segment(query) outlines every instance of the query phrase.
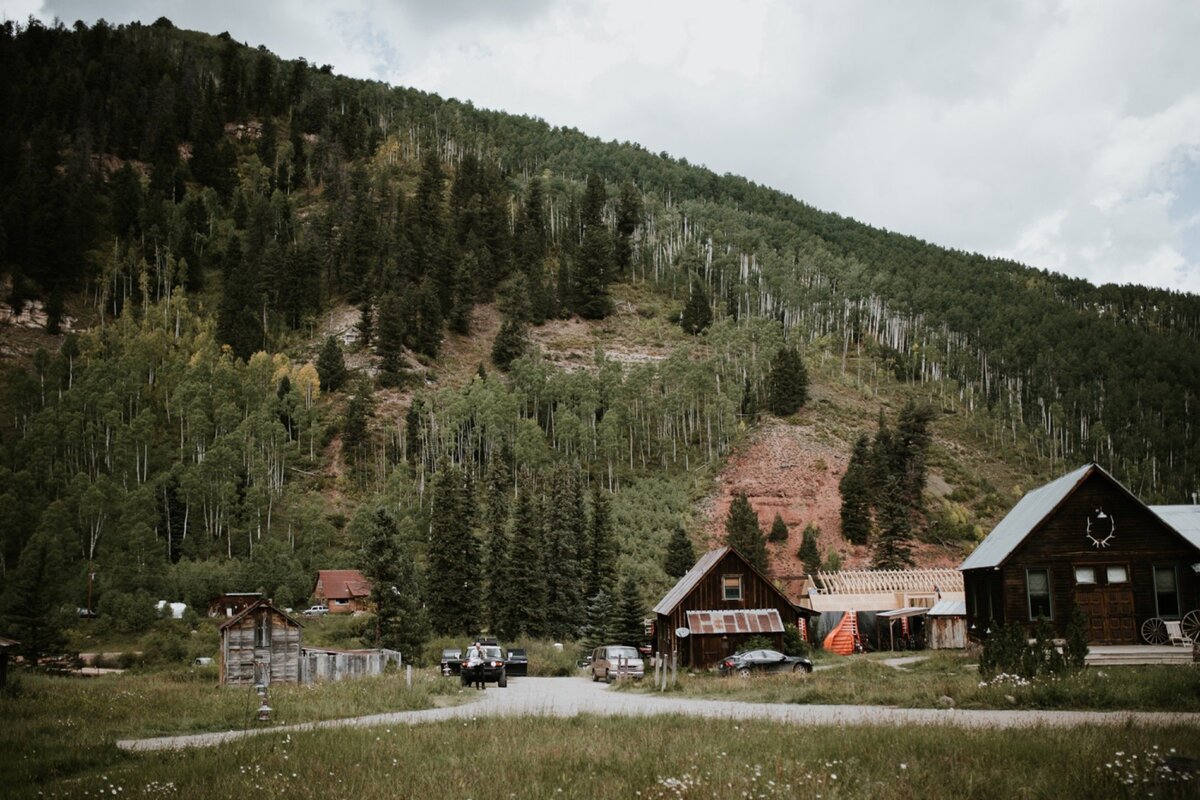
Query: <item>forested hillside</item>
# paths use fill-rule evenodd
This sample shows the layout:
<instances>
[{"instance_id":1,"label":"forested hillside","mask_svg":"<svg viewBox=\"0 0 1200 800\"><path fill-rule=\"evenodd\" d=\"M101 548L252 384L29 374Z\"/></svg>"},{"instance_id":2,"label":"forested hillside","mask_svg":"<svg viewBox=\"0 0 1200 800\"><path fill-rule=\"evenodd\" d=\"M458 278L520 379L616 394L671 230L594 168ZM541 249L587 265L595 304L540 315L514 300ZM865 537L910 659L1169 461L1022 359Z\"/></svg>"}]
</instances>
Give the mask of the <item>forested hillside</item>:
<instances>
[{"instance_id":1,"label":"forested hillside","mask_svg":"<svg viewBox=\"0 0 1200 800\"><path fill-rule=\"evenodd\" d=\"M406 89L355 79L162 21L149 26L4 27L1 38L0 273L11 309L40 305L52 344L0 365L0 580L10 618L30 627L28 599L47 595L71 608L93 602L112 619L133 619L152 597L169 596L202 606L214 591L261 588L285 604L305 601L316 567L362 566L406 596L377 598L390 641L412 644L430 630L586 637L598 631L601 591L631 616L670 581L663 564L668 538L691 519L697 494L760 413L791 414L804 395L790 374L805 367L867 402L903 397L934 406L1033 479L1095 457L1146 499L1180 501L1200 487L1200 436L1192 422L1200 379L1200 297L1134 287L1104 287L939 247L814 209L778 192L638 148ZM601 348L565 365L536 344L566 318L594 320L596 336L647 336L664 355L622 362ZM452 366L446 345L469 340L484 311L503 316L485 363ZM350 304L359 310L353 332L331 330L325 313ZM933 528L946 522L922 505L918 486L910 521ZM846 428L845 451L876 422L873 412Z\"/></svg>"}]
</instances>

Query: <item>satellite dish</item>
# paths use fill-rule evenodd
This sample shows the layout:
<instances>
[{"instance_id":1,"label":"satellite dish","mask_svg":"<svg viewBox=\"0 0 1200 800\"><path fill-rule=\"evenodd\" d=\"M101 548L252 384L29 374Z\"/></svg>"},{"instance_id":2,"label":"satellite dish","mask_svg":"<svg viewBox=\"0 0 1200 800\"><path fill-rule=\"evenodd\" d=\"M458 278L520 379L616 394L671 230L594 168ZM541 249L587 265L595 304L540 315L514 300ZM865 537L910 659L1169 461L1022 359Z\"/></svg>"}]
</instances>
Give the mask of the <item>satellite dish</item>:
<instances>
[{"instance_id":1,"label":"satellite dish","mask_svg":"<svg viewBox=\"0 0 1200 800\"><path fill-rule=\"evenodd\" d=\"M675 631L676 636L680 638L685 638L690 635L690 630L686 627L678 627Z\"/></svg>"}]
</instances>

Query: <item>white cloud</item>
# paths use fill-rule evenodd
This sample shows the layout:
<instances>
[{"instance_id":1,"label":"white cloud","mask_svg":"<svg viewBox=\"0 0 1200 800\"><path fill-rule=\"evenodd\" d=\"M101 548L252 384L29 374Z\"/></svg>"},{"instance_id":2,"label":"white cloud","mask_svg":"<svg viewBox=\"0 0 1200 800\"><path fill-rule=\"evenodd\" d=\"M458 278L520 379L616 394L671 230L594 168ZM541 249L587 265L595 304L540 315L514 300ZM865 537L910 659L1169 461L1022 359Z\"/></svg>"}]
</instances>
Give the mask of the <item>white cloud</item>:
<instances>
[{"instance_id":1,"label":"white cloud","mask_svg":"<svg viewBox=\"0 0 1200 800\"><path fill-rule=\"evenodd\" d=\"M574 127L606 139L630 140L780 188L823 208L956 247L1010 257L1100 282L1139 281L1200 292L1200 233L1191 221L1200 208L1200 104L1200 5L1186 0L1152 0L1134 5L1085 2L960 3L944 0L904 3L793 3L769 0L742 3L528 0L510 5L481 0L336 2L264 0L256 3L46 0L39 15L117 21L170 17L177 25L230 34L290 57L331 64L345 74L383 79ZM23 18L35 4L0 3L10 18Z\"/></svg>"}]
</instances>

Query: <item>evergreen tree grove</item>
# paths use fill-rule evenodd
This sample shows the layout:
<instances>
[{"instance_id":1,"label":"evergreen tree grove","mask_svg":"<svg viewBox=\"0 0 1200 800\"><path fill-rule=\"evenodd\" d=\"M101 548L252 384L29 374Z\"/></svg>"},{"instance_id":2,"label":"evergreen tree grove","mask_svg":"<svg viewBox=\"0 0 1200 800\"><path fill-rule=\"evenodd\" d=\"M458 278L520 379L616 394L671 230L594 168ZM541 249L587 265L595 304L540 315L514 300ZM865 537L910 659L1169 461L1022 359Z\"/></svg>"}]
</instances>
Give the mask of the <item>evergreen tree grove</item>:
<instances>
[{"instance_id":1,"label":"evergreen tree grove","mask_svg":"<svg viewBox=\"0 0 1200 800\"><path fill-rule=\"evenodd\" d=\"M480 614L483 590L481 583L480 549L473 530L474 502L466 474L460 467L443 463L433 478L428 555L428 604L432 627L437 633L471 635L477 634L483 620Z\"/></svg>"},{"instance_id":2,"label":"evergreen tree grove","mask_svg":"<svg viewBox=\"0 0 1200 800\"><path fill-rule=\"evenodd\" d=\"M328 336L318 357L316 367L321 383L321 389L328 391L336 391L344 384L347 374L344 358L341 348L334 336Z\"/></svg>"},{"instance_id":3,"label":"evergreen tree grove","mask_svg":"<svg viewBox=\"0 0 1200 800\"><path fill-rule=\"evenodd\" d=\"M420 597L417 568L410 552L400 541L395 520L387 510L379 509L373 514L360 555L363 574L372 582L371 599L375 607L375 626L368 633L371 645L398 650L408 659L420 651L429 634L427 618Z\"/></svg>"}]
</instances>

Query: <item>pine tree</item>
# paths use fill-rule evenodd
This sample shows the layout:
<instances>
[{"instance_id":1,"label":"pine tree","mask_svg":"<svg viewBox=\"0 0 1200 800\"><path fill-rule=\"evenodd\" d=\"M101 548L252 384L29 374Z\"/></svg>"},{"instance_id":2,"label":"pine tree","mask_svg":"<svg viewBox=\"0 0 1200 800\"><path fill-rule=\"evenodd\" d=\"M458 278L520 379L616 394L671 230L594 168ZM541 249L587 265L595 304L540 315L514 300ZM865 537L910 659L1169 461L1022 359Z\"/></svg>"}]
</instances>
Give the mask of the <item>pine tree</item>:
<instances>
[{"instance_id":1,"label":"pine tree","mask_svg":"<svg viewBox=\"0 0 1200 800\"><path fill-rule=\"evenodd\" d=\"M360 553L360 565L364 575L372 582L371 599L375 609L375 626L367 632L370 645L398 650L408 658L415 656L428 638L429 630L425 611L421 601L417 567L409 550L401 543L395 519L384 509L378 509L371 517Z\"/></svg>"},{"instance_id":2,"label":"pine tree","mask_svg":"<svg viewBox=\"0 0 1200 800\"><path fill-rule=\"evenodd\" d=\"M493 342L491 353L492 361L500 371L507 371L513 362L523 354L527 346L523 323L510 317L506 317Z\"/></svg>"},{"instance_id":3,"label":"pine tree","mask_svg":"<svg viewBox=\"0 0 1200 800\"><path fill-rule=\"evenodd\" d=\"M349 401L342 425L342 448L343 458L352 465L358 465L365 460L369 443L368 425L373 409L373 401L370 384L361 380L356 387L355 392Z\"/></svg>"},{"instance_id":4,"label":"pine tree","mask_svg":"<svg viewBox=\"0 0 1200 800\"><path fill-rule=\"evenodd\" d=\"M783 520L779 512L777 512L773 520L769 535L769 540L773 542L782 542L787 540L789 532L787 525Z\"/></svg>"},{"instance_id":5,"label":"pine tree","mask_svg":"<svg viewBox=\"0 0 1200 800\"><path fill-rule=\"evenodd\" d=\"M805 573L814 576L820 567L821 558L818 543L820 531L814 524L810 523L804 529L802 537L802 543L797 555L804 565Z\"/></svg>"},{"instance_id":6,"label":"pine tree","mask_svg":"<svg viewBox=\"0 0 1200 800\"><path fill-rule=\"evenodd\" d=\"M588 653L596 648L609 642L610 638L609 632L613 610L612 596L602 588L588 599L587 617L580 641L580 646L584 653Z\"/></svg>"},{"instance_id":7,"label":"pine tree","mask_svg":"<svg viewBox=\"0 0 1200 800\"><path fill-rule=\"evenodd\" d=\"M591 498L591 515L589 520L588 543L589 567L584 596L591 598L598 592L612 586L615 580L617 556L617 544L613 535L611 515L610 498L598 481L592 483Z\"/></svg>"},{"instance_id":8,"label":"pine tree","mask_svg":"<svg viewBox=\"0 0 1200 800\"><path fill-rule=\"evenodd\" d=\"M460 467L443 462L433 478L428 552L429 578L428 604L432 627L437 633L470 635L477 634L482 621L480 611L482 590L481 579L480 549L473 530L474 501L468 478Z\"/></svg>"},{"instance_id":9,"label":"pine tree","mask_svg":"<svg viewBox=\"0 0 1200 800\"><path fill-rule=\"evenodd\" d=\"M793 414L807 401L808 389L808 381L807 372L801 356L796 348L785 346L780 349L773 360L768 382L768 409L777 416L787 416Z\"/></svg>"},{"instance_id":10,"label":"pine tree","mask_svg":"<svg viewBox=\"0 0 1200 800\"><path fill-rule=\"evenodd\" d=\"M64 632L66 619L54 600L54 590L62 580L66 563L62 549L49 530L39 530L30 539L21 552L20 558L8 581L5 594L5 604L7 629L21 644L21 650L28 663L35 664L40 656L62 650L67 644Z\"/></svg>"},{"instance_id":11,"label":"pine tree","mask_svg":"<svg viewBox=\"0 0 1200 800\"><path fill-rule=\"evenodd\" d=\"M258 312L257 271L249 264L243 262L239 238L235 236L231 239L225 258L225 276L217 317L217 333L219 341L230 346L234 355L247 360L264 346L263 332Z\"/></svg>"},{"instance_id":12,"label":"pine tree","mask_svg":"<svg viewBox=\"0 0 1200 800\"><path fill-rule=\"evenodd\" d=\"M544 541L538 504L528 483L520 486L513 516L512 551L512 602L509 607L513 617L512 621L523 635L533 637L545 636L546 574L546 562L544 556Z\"/></svg>"},{"instance_id":13,"label":"pine tree","mask_svg":"<svg viewBox=\"0 0 1200 800\"><path fill-rule=\"evenodd\" d=\"M316 367L323 391L336 391L345 383L347 372L343 355L341 348L334 336L328 336L318 357Z\"/></svg>"},{"instance_id":14,"label":"pine tree","mask_svg":"<svg viewBox=\"0 0 1200 800\"><path fill-rule=\"evenodd\" d=\"M591 173L588 178L581 210L582 238L574 272L576 301L574 305L576 312L586 319L601 319L611 312L611 302L607 287L613 267L612 241L602 219L603 208L606 200L603 180L595 173Z\"/></svg>"},{"instance_id":15,"label":"pine tree","mask_svg":"<svg viewBox=\"0 0 1200 800\"><path fill-rule=\"evenodd\" d=\"M879 521L879 533L875 543L873 555L873 565L874 569L898 570L912 567L914 562L911 554L912 534L909 519L909 511L904 502L901 480L892 476L880 490L877 496L877 506Z\"/></svg>"},{"instance_id":16,"label":"pine tree","mask_svg":"<svg viewBox=\"0 0 1200 800\"><path fill-rule=\"evenodd\" d=\"M579 477L575 471L560 469L552 476L545 516L547 591L547 632L554 638L575 638L585 618L584 584L585 578L584 567L580 559L580 545L586 534L587 529Z\"/></svg>"},{"instance_id":17,"label":"pine tree","mask_svg":"<svg viewBox=\"0 0 1200 800\"><path fill-rule=\"evenodd\" d=\"M397 386L402 382L404 370L402 353L405 324L401 302L394 292L384 294L379 305L378 322L375 349L380 358L380 370L379 381L381 386Z\"/></svg>"},{"instance_id":18,"label":"pine tree","mask_svg":"<svg viewBox=\"0 0 1200 800\"><path fill-rule=\"evenodd\" d=\"M692 335L698 335L709 327L712 321L712 311L709 296L703 282L698 275L692 274L689 284L689 296L680 319L680 324L685 333Z\"/></svg>"},{"instance_id":19,"label":"pine tree","mask_svg":"<svg viewBox=\"0 0 1200 800\"><path fill-rule=\"evenodd\" d=\"M726 544L737 551L750 563L765 574L768 568L768 559L764 537L759 525L758 519L744 492L740 492L733 498L725 525L726 535Z\"/></svg>"},{"instance_id":20,"label":"pine tree","mask_svg":"<svg viewBox=\"0 0 1200 800\"><path fill-rule=\"evenodd\" d=\"M610 620L609 635L611 641L624 645L637 646L645 639L645 628L644 623L645 607L637 580L631 574L627 574L621 579Z\"/></svg>"},{"instance_id":21,"label":"pine tree","mask_svg":"<svg viewBox=\"0 0 1200 800\"><path fill-rule=\"evenodd\" d=\"M483 518L485 539L484 564L484 584L485 588L484 605L488 629L492 634L506 639L516 635L517 631L507 625L508 619L506 612L511 600L512 577L511 572L509 531L509 506L510 480L508 468L502 459L494 458L489 467L487 479L487 499Z\"/></svg>"},{"instance_id":22,"label":"pine tree","mask_svg":"<svg viewBox=\"0 0 1200 800\"><path fill-rule=\"evenodd\" d=\"M682 526L677 526L668 542L664 562L664 570L669 577L680 578L690 570L697 560L691 540L687 532Z\"/></svg>"},{"instance_id":23,"label":"pine tree","mask_svg":"<svg viewBox=\"0 0 1200 800\"><path fill-rule=\"evenodd\" d=\"M372 305L369 297L361 302L359 306L360 316L356 324L357 336L360 345L364 348L370 347L374 336L374 326Z\"/></svg>"},{"instance_id":24,"label":"pine tree","mask_svg":"<svg viewBox=\"0 0 1200 800\"><path fill-rule=\"evenodd\" d=\"M871 484L872 478L870 442L864 434L855 443L847 469L840 482L840 491L842 499L841 512L841 528L843 537L851 543L861 545L869 542L871 531L871 501L872 497Z\"/></svg>"},{"instance_id":25,"label":"pine tree","mask_svg":"<svg viewBox=\"0 0 1200 800\"><path fill-rule=\"evenodd\" d=\"M640 193L632 181L626 181L621 188L617 204L616 219L616 239L614 247L614 258L617 275L626 275L632 262L632 236L641 220L643 209Z\"/></svg>"},{"instance_id":26,"label":"pine tree","mask_svg":"<svg viewBox=\"0 0 1200 800\"><path fill-rule=\"evenodd\" d=\"M918 514L924 511L923 495L927 478L926 456L932 437L929 427L935 413L929 405L917 405L910 399L901 410L898 418L895 444L902 464L901 483L902 499L907 507Z\"/></svg>"}]
</instances>

